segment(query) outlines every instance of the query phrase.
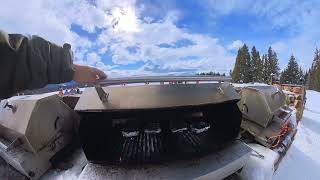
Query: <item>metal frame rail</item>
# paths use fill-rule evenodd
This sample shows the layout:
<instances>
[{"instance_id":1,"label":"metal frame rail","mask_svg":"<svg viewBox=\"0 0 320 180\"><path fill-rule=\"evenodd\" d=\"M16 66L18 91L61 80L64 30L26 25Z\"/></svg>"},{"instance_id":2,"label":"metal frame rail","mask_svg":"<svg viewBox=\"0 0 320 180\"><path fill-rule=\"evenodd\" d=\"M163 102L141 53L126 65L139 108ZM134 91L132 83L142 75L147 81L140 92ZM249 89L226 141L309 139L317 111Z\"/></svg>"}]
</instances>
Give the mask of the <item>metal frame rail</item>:
<instances>
[{"instance_id":1,"label":"metal frame rail","mask_svg":"<svg viewBox=\"0 0 320 180\"><path fill-rule=\"evenodd\" d=\"M111 78L104 80L99 81L98 84L102 86L115 85L124 84L141 83L145 83L164 82L191 82L210 81L225 82L229 82L231 81L231 77L219 76L144 76L140 77L135 77L115 78Z\"/></svg>"}]
</instances>

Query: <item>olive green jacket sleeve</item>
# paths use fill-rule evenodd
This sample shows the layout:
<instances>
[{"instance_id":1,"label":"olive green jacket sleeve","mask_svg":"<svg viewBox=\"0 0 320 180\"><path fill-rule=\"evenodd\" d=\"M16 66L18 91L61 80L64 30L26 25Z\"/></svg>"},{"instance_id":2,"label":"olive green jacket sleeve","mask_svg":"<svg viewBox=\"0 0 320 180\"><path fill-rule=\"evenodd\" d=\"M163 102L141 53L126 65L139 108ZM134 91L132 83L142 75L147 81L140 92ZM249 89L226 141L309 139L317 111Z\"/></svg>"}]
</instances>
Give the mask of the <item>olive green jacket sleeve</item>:
<instances>
[{"instance_id":1,"label":"olive green jacket sleeve","mask_svg":"<svg viewBox=\"0 0 320 180\"><path fill-rule=\"evenodd\" d=\"M8 34L5 32L0 30L0 99L6 98L20 91L28 89L34 89L43 87L48 84L53 84L71 81L73 78L74 72L72 64L72 57L71 46L68 44L64 44L63 47L58 46L40 37L36 36L27 37L19 34Z\"/></svg>"}]
</instances>

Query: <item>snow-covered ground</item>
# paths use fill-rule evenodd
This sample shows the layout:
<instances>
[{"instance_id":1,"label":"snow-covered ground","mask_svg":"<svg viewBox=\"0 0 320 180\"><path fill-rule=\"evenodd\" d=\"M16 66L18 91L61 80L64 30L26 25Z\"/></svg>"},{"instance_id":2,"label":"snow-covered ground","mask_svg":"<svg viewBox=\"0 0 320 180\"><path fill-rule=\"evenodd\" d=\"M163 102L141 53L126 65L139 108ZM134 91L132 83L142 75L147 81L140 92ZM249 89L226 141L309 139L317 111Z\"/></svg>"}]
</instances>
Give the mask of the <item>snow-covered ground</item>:
<instances>
[{"instance_id":1,"label":"snow-covered ground","mask_svg":"<svg viewBox=\"0 0 320 180\"><path fill-rule=\"evenodd\" d=\"M274 172L274 164L277 160L279 157L278 153L275 152L270 149L258 144L248 144L255 152L253 152L249 160L247 163L243 168L240 174L239 175L239 179L242 180L271 180L273 176ZM258 156L260 155L264 157L262 157Z\"/></svg>"},{"instance_id":2,"label":"snow-covered ground","mask_svg":"<svg viewBox=\"0 0 320 180\"><path fill-rule=\"evenodd\" d=\"M269 149L257 144L249 144L250 147L260 154L264 156L263 158L259 157L257 153L253 153L248 162L239 175L239 179L244 180L288 180L286 179L295 180L320 180L320 93L313 91L307 91L307 102L302 121L298 124L298 130L293 143L280 163L276 172L274 170L273 163L278 159L278 154Z\"/></svg>"},{"instance_id":3,"label":"snow-covered ground","mask_svg":"<svg viewBox=\"0 0 320 180\"><path fill-rule=\"evenodd\" d=\"M298 126L298 131L294 141L278 168L274 175L273 179L278 180L290 179L297 180L316 180L320 179L320 93L313 91L307 91L307 100L306 107L304 111L303 119Z\"/></svg>"}]
</instances>

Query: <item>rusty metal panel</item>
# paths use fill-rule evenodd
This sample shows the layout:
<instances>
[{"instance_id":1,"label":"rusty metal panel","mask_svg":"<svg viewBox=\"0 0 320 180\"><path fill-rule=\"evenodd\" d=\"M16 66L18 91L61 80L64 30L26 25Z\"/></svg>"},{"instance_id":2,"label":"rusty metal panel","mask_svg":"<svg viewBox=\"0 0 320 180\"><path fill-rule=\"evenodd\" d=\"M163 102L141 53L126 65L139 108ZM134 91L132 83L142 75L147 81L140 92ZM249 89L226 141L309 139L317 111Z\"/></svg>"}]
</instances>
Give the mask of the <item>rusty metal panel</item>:
<instances>
[{"instance_id":1,"label":"rusty metal panel","mask_svg":"<svg viewBox=\"0 0 320 180\"><path fill-rule=\"evenodd\" d=\"M165 108L170 107L189 106L205 104L215 104L235 100L239 100L239 96L234 89L229 83L208 83L206 84L176 84L170 85L166 84L158 85L123 86L111 86L102 88L107 96L107 100L104 102L100 99L96 88L86 88L86 89L81 96L75 108L78 111L110 111L114 110L137 109Z\"/></svg>"}]
</instances>

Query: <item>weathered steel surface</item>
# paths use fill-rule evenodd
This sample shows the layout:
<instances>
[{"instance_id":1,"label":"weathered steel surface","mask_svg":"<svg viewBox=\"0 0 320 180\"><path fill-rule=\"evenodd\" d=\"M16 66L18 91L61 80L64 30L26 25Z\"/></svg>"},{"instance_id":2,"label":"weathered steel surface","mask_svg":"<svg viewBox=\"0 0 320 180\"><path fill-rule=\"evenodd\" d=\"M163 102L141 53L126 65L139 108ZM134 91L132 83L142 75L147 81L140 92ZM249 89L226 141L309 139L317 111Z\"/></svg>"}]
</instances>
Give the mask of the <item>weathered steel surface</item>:
<instances>
[{"instance_id":1,"label":"weathered steel surface","mask_svg":"<svg viewBox=\"0 0 320 180\"><path fill-rule=\"evenodd\" d=\"M12 142L17 138L21 140L24 147L27 150L35 153L41 150L45 146L50 143L58 132L70 129L74 127L74 120L78 118L77 114L65 104L63 103L57 95L49 94L42 94L40 95L20 96L9 99L3 100L0 103L0 136ZM8 103L16 109L14 110L4 106Z\"/></svg>"},{"instance_id":2,"label":"weathered steel surface","mask_svg":"<svg viewBox=\"0 0 320 180\"><path fill-rule=\"evenodd\" d=\"M195 82L204 81L229 82L232 80L231 77L219 76L145 76L141 77L133 77L113 78L109 78L106 80L100 81L99 84L104 85L109 85L137 83L144 83L163 82Z\"/></svg>"},{"instance_id":3,"label":"weathered steel surface","mask_svg":"<svg viewBox=\"0 0 320 180\"><path fill-rule=\"evenodd\" d=\"M239 108L242 112L245 118L250 120L266 128L270 122L275 114L281 107L285 105L285 95L279 87L275 86L251 86L242 88L240 92L241 100L238 102Z\"/></svg>"},{"instance_id":4,"label":"weathered steel surface","mask_svg":"<svg viewBox=\"0 0 320 180\"><path fill-rule=\"evenodd\" d=\"M160 165L152 165L141 167L124 168L112 166L106 166L95 164L89 163L82 172L79 179L93 180L112 179L165 179L169 180L172 179L176 180L201 179L213 179L217 180L222 179L234 173L238 170L242 168L250 156L251 150L248 146L241 142L236 141L231 143L221 150L199 159L181 161L169 163L164 163Z\"/></svg>"},{"instance_id":5,"label":"weathered steel surface","mask_svg":"<svg viewBox=\"0 0 320 180\"><path fill-rule=\"evenodd\" d=\"M59 151L69 143L73 134L75 126L79 117L74 111L61 101L59 97L51 93L46 94L14 97L0 102L0 107L0 155L7 163L11 165L20 172L31 179L38 179L51 165L50 159Z\"/></svg>"},{"instance_id":6,"label":"weathered steel surface","mask_svg":"<svg viewBox=\"0 0 320 180\"><path fill-rule=\"evenodd\" d=\"M239 96L234 89L229 83L208 83L204 84L177 84L149 85L131 86L101 87L108 96L105 102L101 101L95 88L86 88L86 89L81 96L75 108L78 111L99 111L137 109L166 108L170 107L189 106L207 104L215 104L235 100L239 100Z\"/></svg>"}]
</instances>

